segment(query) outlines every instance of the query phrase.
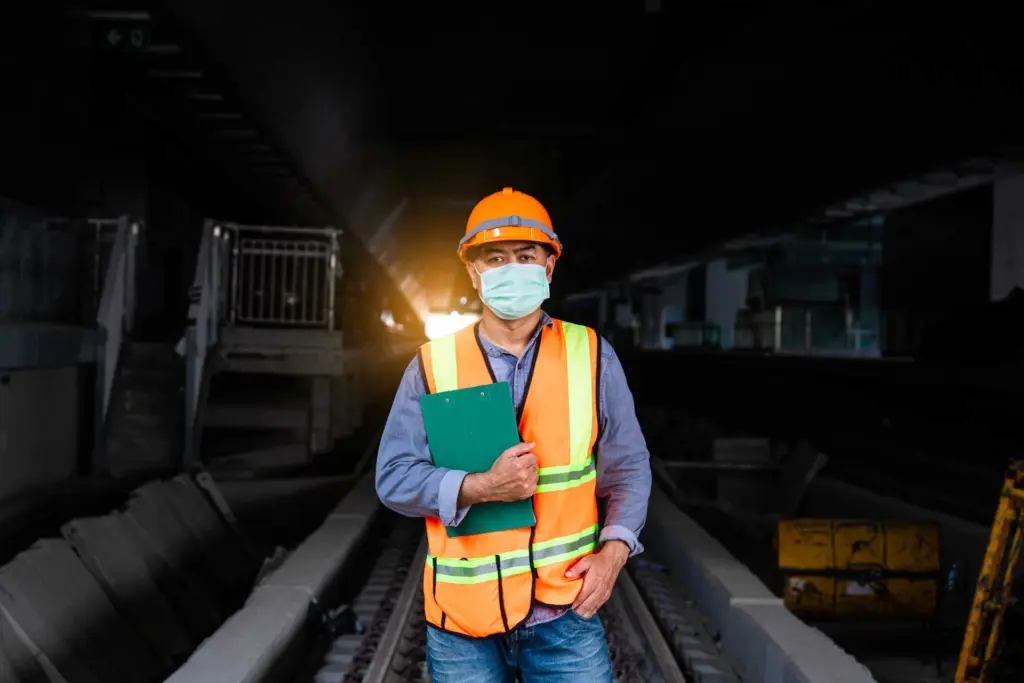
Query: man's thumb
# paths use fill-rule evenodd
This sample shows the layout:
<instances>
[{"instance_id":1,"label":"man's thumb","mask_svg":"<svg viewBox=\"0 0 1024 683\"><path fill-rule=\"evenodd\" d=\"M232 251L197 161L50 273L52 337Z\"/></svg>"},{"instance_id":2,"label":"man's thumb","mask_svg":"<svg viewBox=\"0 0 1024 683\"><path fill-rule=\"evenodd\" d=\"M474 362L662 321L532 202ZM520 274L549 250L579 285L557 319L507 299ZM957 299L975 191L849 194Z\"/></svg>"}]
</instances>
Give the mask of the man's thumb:
<instances>
[{"instance_id":1,"label":"man's thumb","mask_svg":"<svg viewBox=\"0 0 1024 683\"><path fill-rule=\"evenodd\" d=\"M575 578L587 572L589 568L591 560L591 555L583 558L573 565L566 573L566 578Z\"/></svg>"}]
</instances>

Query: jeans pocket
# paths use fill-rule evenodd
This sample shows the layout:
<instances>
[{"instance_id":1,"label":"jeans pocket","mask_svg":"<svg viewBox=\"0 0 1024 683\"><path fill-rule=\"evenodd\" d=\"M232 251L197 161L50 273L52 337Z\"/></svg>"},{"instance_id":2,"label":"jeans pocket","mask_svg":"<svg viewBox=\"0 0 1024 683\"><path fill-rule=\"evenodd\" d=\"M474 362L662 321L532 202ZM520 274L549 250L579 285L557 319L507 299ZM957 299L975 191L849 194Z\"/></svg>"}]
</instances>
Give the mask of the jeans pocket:
<instances>
[{"instance_id":1,"label":"jeans pocket","mask_svg":"<svg viewBox=\"0 0 1024 683\"><path fill-rule=\"evenodd\" d=\"M588 618L581 615L574 609L570 608L568 611L570 616L580 623L588 625L591 625L599 623L598 615L596 614Z\"/></svg>"}]
</instances>

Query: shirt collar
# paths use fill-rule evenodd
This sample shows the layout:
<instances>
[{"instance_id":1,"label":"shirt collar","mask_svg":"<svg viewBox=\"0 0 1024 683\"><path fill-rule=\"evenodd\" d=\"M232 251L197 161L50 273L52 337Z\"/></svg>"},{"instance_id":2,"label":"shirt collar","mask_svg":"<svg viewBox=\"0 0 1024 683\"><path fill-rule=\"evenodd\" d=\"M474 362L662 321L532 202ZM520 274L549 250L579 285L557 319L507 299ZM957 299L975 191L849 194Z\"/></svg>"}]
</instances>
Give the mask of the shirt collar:
<instances>
[{"instance_id":1,"label":"shirt collar","mask_svg":"<svg viewBox=\"0 0 1024 683\"><path fill-rule=\"evenodd\" d=\"M554 324L553 318L548 314L542 310L539 324L524 349L524 355L538 340L542 327L552 328ZM489 357L498 358L504 355L513 355L508 352L493 344L485 338L478 335L479 339L484 351Z\"/></svg>"}]
</instances>

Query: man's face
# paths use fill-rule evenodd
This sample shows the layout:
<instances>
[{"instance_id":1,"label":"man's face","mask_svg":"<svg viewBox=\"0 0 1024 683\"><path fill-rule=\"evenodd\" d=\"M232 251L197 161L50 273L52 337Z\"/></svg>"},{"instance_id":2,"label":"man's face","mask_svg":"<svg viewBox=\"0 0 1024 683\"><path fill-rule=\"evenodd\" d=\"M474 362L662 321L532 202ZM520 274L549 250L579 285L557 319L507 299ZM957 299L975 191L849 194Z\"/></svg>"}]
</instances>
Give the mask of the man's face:
<instances>
[{"instance_id":1,"label":"man's face","mask_svg":"<svg viewBox=\"0 0 1024 683\"><path fill-rule=\"evenodd\" d=\"M476 290L480 290L479 273L513 263L539 265L545 268L548 282L551 281L556 258L538 243L522 241L511 241L507 242L498 242L482 246L474 255L475 259L467 264L467 271Z\"/></svg>"}]
</instances>

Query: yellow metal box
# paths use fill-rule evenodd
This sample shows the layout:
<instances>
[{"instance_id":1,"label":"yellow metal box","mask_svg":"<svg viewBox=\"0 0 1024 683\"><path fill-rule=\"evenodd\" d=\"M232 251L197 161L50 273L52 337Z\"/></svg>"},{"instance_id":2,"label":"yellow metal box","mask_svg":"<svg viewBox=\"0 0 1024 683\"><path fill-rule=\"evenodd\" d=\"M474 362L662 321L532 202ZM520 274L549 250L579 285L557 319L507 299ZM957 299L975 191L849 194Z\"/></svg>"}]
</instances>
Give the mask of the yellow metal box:
<instances>
[{"instance_id":1,"label":"yellow metal box","mask_svg":"<svg viewBox=\"0 0 1024 683\"><path fill-rule=\"evenodd\" d=\"M779 565L785 580L783 595L786 606L797 615L819 619L846 619L879 617L930 618L936 610L938 590L937 575L939 568L939 529L931 523L814 519L796 519L779 521L775 539Z\"/></svg>"}]
</instances>

